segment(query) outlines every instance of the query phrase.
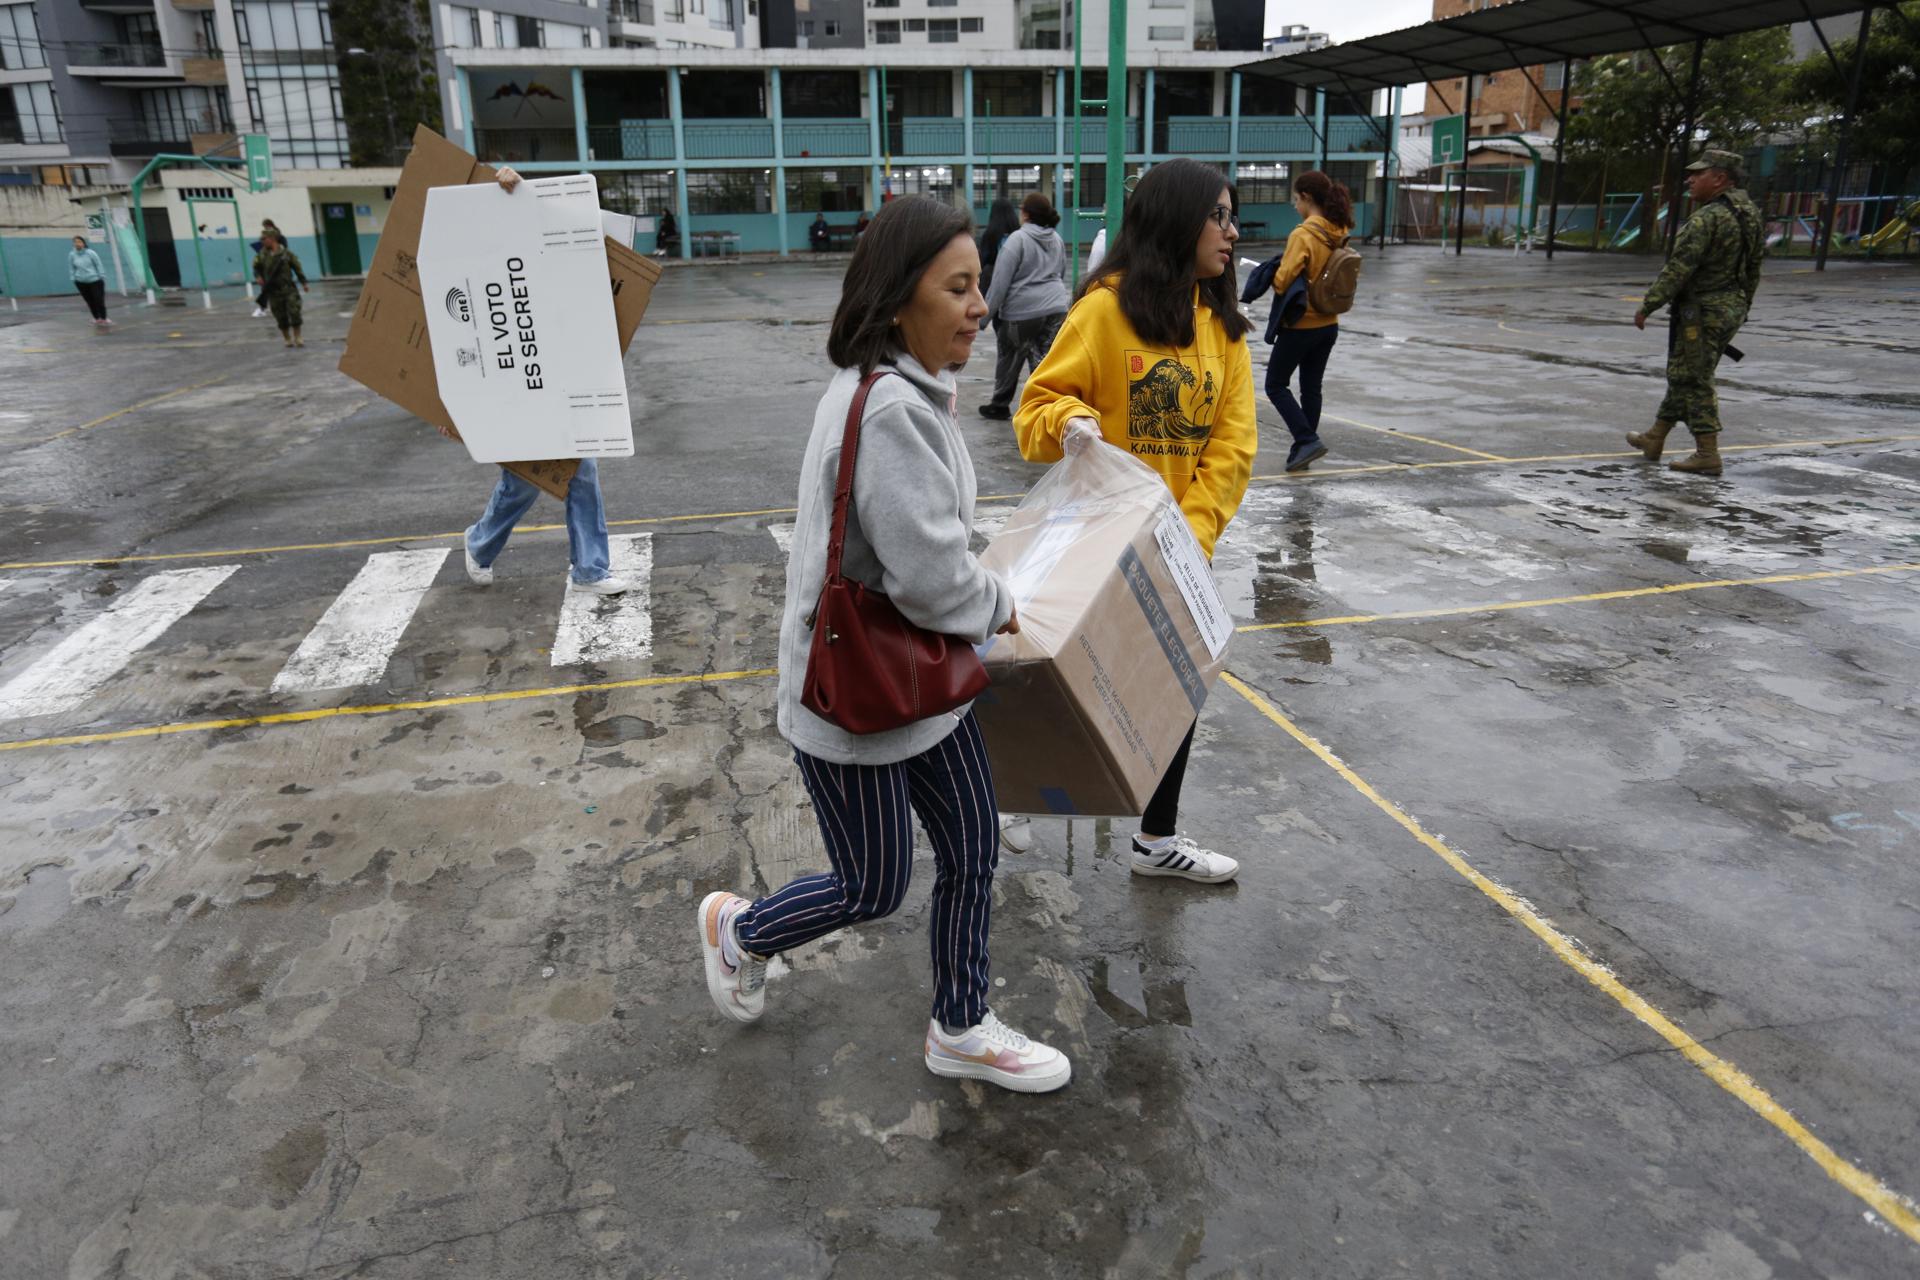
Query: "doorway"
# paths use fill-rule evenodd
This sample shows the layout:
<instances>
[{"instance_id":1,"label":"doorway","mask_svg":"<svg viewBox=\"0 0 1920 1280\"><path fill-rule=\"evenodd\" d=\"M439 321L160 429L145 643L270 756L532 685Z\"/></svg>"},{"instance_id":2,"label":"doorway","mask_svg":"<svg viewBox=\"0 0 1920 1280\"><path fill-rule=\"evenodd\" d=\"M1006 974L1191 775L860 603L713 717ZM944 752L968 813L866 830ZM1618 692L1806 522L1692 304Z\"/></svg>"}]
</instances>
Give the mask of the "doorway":
<instances>
[{"instance_id":1,"label":"doorway","mask_svg":"<svg viewBox=\"0 0 1920 1280\"><path fill-rule=\"evenodd\" d=\"M322 218L321 251L323 273L333 275L358 275L362 269L353 205L349 203L329 203L321 206Z\"/></svg>"},{"instance_id":2,"label":"doorway","mask_svg":"<svg viewBox=\"0 0 1920 1280\"><path fill-rule=\"evenodd\" d=\"M141 211L149 268L156 287L178 288L181 283L179 264L170 217L166 208L143 207Z\"/></svg>"}]
</instances>

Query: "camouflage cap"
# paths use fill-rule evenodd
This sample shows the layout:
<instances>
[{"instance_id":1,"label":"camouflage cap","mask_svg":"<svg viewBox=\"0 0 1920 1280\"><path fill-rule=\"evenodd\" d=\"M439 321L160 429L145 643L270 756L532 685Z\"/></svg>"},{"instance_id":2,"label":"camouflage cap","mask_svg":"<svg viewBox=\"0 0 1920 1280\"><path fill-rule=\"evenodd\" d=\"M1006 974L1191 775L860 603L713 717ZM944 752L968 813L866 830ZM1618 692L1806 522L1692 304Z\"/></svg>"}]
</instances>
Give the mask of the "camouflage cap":
<instances>
[{"instance_id":1,"label":"camouflage cap","mask_svg":"<svg viewBox=\"0 0 1920 1280\"><path fill-rule=\"evenodd\" d=\"M1744 176L1744 159L1736 153L1717 149L1709 149L1702 152L1700 158L1686 167L1691 172L1715 168L1725 170L1737 180Z\"/></svg>"}]
</instances>

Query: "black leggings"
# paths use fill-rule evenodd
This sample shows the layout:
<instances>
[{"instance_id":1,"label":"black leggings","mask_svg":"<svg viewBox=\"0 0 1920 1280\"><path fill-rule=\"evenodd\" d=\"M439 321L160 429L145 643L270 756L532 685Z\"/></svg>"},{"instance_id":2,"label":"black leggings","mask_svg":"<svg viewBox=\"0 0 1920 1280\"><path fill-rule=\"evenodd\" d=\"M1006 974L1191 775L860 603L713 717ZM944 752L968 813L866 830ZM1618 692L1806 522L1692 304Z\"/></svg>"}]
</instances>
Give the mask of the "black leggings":
<instances>
[{"instance_id":1,"label":"black leggings","mask_svg":"<svg viewBox=\"0 0 1920 1280\"><path fill-rule=\"evenodd\" d=\"M107 312L105 302L105 292L106 288L104 280L82 282L75 282L75 287L85 301L95 321L107 319Z\"/></svg>"},{"instance_id":2,"label":"black leggings","mask_svg":"<svg viewBox=\"0 0 1920 1280\"><path fill-rule=\"evenodd\" d=\"M1177 816L1180 797L1195 729L1196 725L1190 728L1143 812L1140 825L1142 833L1154 837L1163 837L1177 834Z\"/></svg>"},{"instance_id":3,"label":"black leggings","mask_svg":"<svg viewBox=\"0 0 1920 1280\"><path fill-rule=\"evenodd\" d=\"M1335 324L1318 328L1282 330L1273 348L1266 376L1266 393L1281 415L1296 443L1316 439L1321 416L1323 375L1340 328ZM1288 385L1296 369L1300 376L1300 395L1297 402Z\"/></svg>"}]
</instances>

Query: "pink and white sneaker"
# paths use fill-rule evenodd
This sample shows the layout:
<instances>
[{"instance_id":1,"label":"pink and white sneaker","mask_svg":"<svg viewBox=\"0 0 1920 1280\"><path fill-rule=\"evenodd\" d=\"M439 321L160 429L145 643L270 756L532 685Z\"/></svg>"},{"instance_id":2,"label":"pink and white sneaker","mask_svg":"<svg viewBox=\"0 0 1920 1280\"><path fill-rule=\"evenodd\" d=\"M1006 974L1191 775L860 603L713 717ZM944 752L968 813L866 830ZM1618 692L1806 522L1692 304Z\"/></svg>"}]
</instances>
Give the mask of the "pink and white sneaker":
<instances>
[{"instance_id":1,"label":"pink and white sneaker","mask_svg":"<svg viewBox=\"0 0 1920 1280\"><path fill-rule=\"evenodd\" d=\"M760 1017L764 1009L767 961L741 949L733 932L734 917L750 903L747 899L732 893L717 891L704 897L699 909L699 923L708 990L717 1007L730 1018L743 1023L753 1022Z\"/></svg>"},{"instance_id":2,"label":"pink and white sneaker","mask_svg":"<svg viewBox=\"0 0 1920 1280\"><path fill-rule=\"evenodd\" d=\"M941 1077L983 1080L1017 1092L1044 1093L1064 1087L1071 1079L1071 1063L1063 1054L1005 1026L989 1010L979 1023L958 1036L949 1036L937 1020L930 1020L925 1043L925 1062L931 1072Z\"/></svg>"}]
</instances>

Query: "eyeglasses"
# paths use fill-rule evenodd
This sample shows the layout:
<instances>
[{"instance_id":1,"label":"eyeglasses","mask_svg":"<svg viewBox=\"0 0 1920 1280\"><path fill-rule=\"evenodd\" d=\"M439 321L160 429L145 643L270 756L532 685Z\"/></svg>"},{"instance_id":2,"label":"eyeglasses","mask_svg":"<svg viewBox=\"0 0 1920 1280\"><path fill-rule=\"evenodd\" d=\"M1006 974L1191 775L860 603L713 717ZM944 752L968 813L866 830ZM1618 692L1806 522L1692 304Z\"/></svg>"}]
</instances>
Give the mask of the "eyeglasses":
<instances>
[{"instance_id":1,"label":"eyeglasses","mask_svg":"<svg viewBox=\"0 0 1920 1280\"><path fill-rule=\"evenodd\" d=\"M1237 224L1237 216L1229 205L1217 205L1210 211L1209 218L1220 230L1225 231L1231 226Z\"/></svg>"}]
</instances>

